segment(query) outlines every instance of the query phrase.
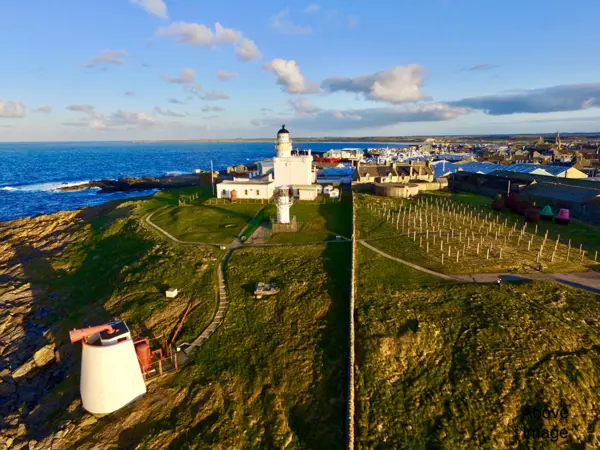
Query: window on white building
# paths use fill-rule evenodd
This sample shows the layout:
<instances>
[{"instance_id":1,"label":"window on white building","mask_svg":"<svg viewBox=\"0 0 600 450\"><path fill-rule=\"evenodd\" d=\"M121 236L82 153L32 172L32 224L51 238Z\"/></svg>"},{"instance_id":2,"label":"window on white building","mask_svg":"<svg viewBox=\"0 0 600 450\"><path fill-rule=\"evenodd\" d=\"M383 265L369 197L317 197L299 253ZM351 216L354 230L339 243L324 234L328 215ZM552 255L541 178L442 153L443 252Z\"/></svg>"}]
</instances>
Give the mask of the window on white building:
<instances>
[{"instance_id":1,"label":"window on white building","mask_svg":"<svg viewBox=\"0 0 600 450\"><path fill-rule=\"evenodd\" d=\"M248 190L245 190L244 193L245 196L248 196Z\"/></svg>"}]
</instances>

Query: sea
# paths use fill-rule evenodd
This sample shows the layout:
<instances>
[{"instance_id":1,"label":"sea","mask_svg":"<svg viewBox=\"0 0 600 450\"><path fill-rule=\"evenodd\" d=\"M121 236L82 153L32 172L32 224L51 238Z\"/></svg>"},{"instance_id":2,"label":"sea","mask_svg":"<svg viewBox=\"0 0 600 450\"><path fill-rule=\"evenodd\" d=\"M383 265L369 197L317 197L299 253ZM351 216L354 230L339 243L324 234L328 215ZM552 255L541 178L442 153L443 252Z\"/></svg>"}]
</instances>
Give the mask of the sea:
<instances>
[{"instance_id":1,"label":"sea","mask_svg":"<svg viewBox=\"0 0 600 450\"><path fill-rule=\"evenodd\" d=\"M261 160L275 156L274 142L249 142L221 143L217 142L181 143L84 142L12 143L0 143L0 221L4 221L65 210L74 210L87 206L94 206L108 201L150 195L156 191L99 194L97 188L78 191L56 191L61 187L80 184L93 180L191 173L196 169L209 170L212 161L215 170L224 169L228 166ZM407 147L402 144L390 144L338 142L294 143L294 148L323 152L333 148Z\"/></svg>"}]
</instances>

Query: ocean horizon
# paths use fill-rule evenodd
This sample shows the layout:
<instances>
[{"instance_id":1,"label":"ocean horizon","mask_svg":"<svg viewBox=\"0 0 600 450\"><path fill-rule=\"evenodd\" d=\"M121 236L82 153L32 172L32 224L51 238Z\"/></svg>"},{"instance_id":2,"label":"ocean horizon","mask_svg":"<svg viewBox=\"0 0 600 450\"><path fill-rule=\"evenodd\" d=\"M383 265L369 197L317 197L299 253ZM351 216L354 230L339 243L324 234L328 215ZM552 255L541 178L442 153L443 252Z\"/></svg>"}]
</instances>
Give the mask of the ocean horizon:
<instances>
[{"instance_id":1,"label":"ocean horizon","mask_svg":"<svg viewBox=\"0 0 600 450\"><path fill-rule=\"evenodd\" d=\"M0 143L0 221L4 221L67 210L74 210L87 206L94 206L113 200L150 195L156 191L122 192L101 194L95 189L67 192L55 190L60 187L81 184L94 180L149 176L157 177L167 174L193 173L195 169L209 170L212 159L215 171L232 165L256 161L275 156L274 138L272 142L208 142L134 143L130 141L98 141L32 142ZM294 143L294 147L303 150L326 151L332 148L369 148L379 144L391 147L407 147L404 143L350 142L302 142Z\"/></svg>"}]
</instances>

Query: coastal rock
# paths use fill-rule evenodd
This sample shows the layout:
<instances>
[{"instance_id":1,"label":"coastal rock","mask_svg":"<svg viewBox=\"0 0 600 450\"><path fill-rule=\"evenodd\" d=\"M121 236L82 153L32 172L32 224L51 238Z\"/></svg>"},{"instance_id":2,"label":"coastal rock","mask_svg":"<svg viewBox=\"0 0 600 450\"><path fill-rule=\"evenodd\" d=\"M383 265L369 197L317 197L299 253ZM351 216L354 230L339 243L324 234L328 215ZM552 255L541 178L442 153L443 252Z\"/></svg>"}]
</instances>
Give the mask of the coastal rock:
<instances>
[{"instance_id":1,"label":"coastal rock","mask_svg":"<svg viewBox=\"0 0 600 450\"><path fill-rule=\"evenodd\" d=\"M91 415L93 414L87 414L89 415L84 416L78 425L80 429L94 424L98 421L95 416Z\"/></svg>"},{"instance_id":2,"label":"coastal rock","mask_svg":"<svg viewBox=\"0 0 600 450\"><path fill-rule=\"evenodd\" d=\"M36 351L33 357L35 364L40 368L45 366L51 362L55 359L55 354L54 350L55 348L54 344L49 344Z\"/></svg>"},{"instance_id":3,"label":"coastal rock","mask_svg":"<svg viewBox=\"0 0 600 450\"><path fill-rule=\"evenodd\" d=\"M37 367L34 360L32 359L31 359L17 368L12 374L12 375L14 379L18 379L24 377L31 371Z\"/></svg>"}]
</instances>

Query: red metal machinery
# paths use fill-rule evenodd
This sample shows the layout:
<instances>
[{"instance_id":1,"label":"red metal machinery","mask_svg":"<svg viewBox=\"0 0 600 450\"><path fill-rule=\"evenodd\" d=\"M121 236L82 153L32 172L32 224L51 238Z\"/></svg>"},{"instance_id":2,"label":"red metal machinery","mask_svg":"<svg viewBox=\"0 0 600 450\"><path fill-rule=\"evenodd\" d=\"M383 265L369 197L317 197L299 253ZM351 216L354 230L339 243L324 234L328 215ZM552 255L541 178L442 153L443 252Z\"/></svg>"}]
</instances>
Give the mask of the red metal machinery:
<instances>
[{"instance_id":1,"label":"red metal machinery","mask_svg":"<svg viewBox=\"0 0 600 450\"><path fill-rule=\"evenodd\" d=\"M89 337L93 335L101 332L106 331L110 334L115 332L114 328L109 324L102 325L85 328L79 329L74 329L69 332L71 343L75 343L83 339L85 343Z\"/></svg>"}]
</instances>

